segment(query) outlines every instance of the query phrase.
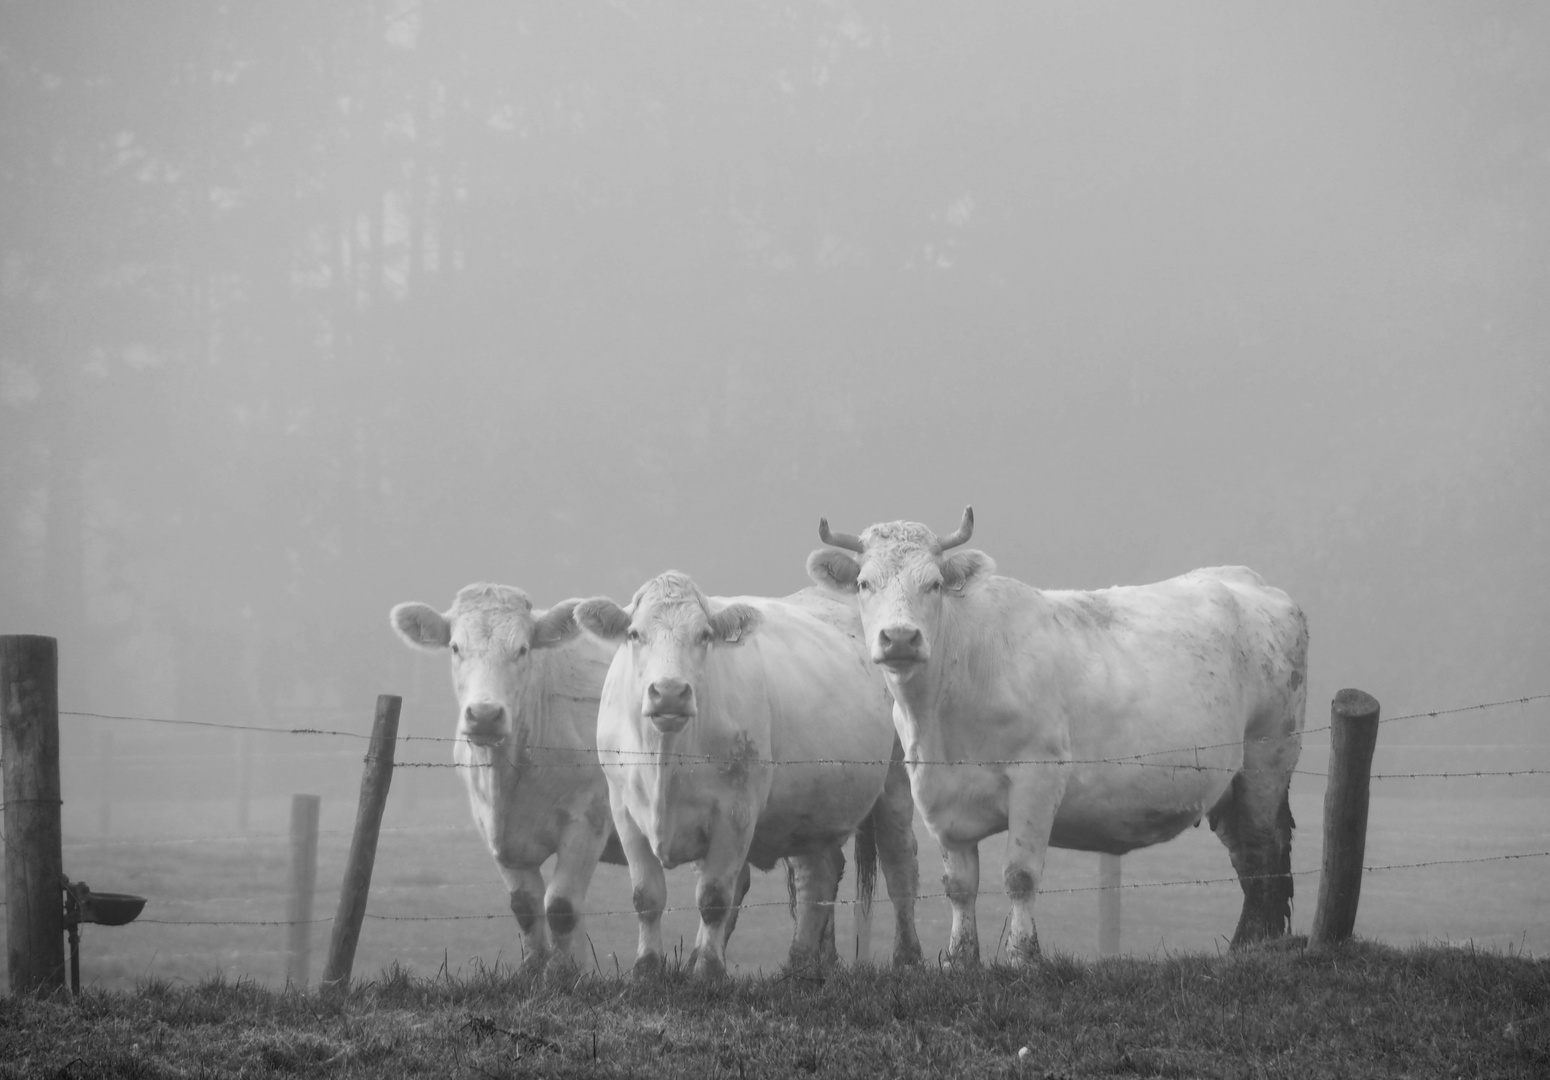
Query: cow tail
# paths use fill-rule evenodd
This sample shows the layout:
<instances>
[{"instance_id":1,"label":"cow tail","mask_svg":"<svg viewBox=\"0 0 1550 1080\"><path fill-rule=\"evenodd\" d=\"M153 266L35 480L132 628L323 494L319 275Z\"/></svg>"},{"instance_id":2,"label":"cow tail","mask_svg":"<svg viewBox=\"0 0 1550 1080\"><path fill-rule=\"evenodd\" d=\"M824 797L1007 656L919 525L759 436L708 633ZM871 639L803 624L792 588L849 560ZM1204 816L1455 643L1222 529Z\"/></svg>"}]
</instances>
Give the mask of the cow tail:
<instances>
[{"instance_id":1,"label":"cow tail","mask_svg":"<svg viewBox=\"0 0 1550 1080\"><path fill-rule=\"evenodd\" d=\"M877 869L877 805L866 815L859 827L855 837L854 854L856 866L856 901L863 911L870 911L874 894Z\"/></svg>"},{"instance_id":2,"label":"cow tail","mask_svg":"<svg viewBox=\"0 0 1550 1080\"><path fill-rule=\"evenodd\" d=\"M873 902L878 856L878 829L887 826L879 817L885 804L883 797L879 797L872 809L861 822L855 835L854 848L854 859L856 867L856 899L853 924L855 933L853 959L857 963L870 962L870 956Z\"/></svg>"},{"instance_id":3,"label":"cow tail","mask_svg":"<svg viewBox=\"0 0 1550 1080\"><path fill-rule=\"evenodd\" d=\"M1278 831L1281 842L1278 872L1284 877L1285 897L1285 921L1282 932L1289 932L1294 895L1294 881L1291 860L1291 840L1295 827L1295 821L1290 807L1289 790L1283 792L1278 817Z\"/></svg>"},{"instance_id":4,"label":"cow tail","mask_svg":"<svg viewBox=\"0 0 1550 1080\"><path fill-rule=\"evenodd\" d=\"M789 911L791 917L795 922L797 905L797 891L795 871L795 867L790 858L782 860L785 864Z\"/></svg>"}]
</instances>

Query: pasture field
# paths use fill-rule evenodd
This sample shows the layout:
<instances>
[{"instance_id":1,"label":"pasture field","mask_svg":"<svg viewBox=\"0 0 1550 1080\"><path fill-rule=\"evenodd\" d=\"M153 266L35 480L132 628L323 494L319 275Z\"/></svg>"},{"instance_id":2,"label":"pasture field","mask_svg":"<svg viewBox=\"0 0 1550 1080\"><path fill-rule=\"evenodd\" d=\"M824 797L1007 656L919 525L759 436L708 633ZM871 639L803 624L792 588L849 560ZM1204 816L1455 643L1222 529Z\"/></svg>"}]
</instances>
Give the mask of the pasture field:
<instances>
[{"instance_id":1,"label":"pasture field","mask_svg":"<svg viewBox=\"0 0 1550 1080\"><path fill-rule=\"evenodd\" d=\"M250 834L230 837L227 808L173 815L163 803L119 808L112 838L65 835L65 872L99 890L143 894L149 901L139 921L124 927L82 927L82 986L126 991L149 979L187 987L215 977L279 988L284 986L289 851L286 802L256 806ZM1550 857L1452 862L1550 850L1550 801L1541 798L1441 799L1375 797L1370 815L1366 865L1438 863L1366 875L1356 934L1394 946L1446 942L1540 958L1550 956ZM395 966L407 975L464 977L516 963L518 938L502 885L458 798L389 802L354 972L362 978ZM1224 848L1203 825L1168 843L1124 857L1122 952L1144 958L1223 953L1239 912L1240 896ZM1053 850L1036 910L1044 950L1081 959L1096 958L1098 858L1091 854ZM792 934L783 873L757 874L727 955L735 975L778 973ZM611 976L631 965L636 933L626 869L600 865L589 895L590 971ZM315 980L324 963L355 811L353 802L324 800L310 970ZM1293 933L1307 933L1319 887L1321 795L1294 789L1296 901ZM934 844L919 826L922 895L917 920L928 960L945 946L949 922ZM981 941L986 960L993 958L1006 912L1000 877L1001 837L982 844ZM671 871L665 941L693 943L692 868ZM880 874L872 943L874 960L886 962L893 917ZM839 917L842 948L852 926L847 905ZM853 874L847 871L840 898L853 897Z\"/></svg>"},{"instance_id":2,"label":"pasture field","mask_svg":"<svg viewBox=\"0 0 1550 1080\"><path fill-rule=\"evenodd\" d=\"M131 992L90 991L79 1000L0 999L0 1077L360 1076L365 1077L1041 1077L1450 1077L1541 1078L1550 1073L1550 961L1438 946L1397 949L1356 940L1334 950L1252 949L1227 954L1081 960L1055 955L1024 971L996 965L968 970L851 968L798 971L707 984L673 971L650 981L591 975L535 981L477 965L464 976L414 977L396 968L335 998L219 978L183 985L153 979Z\"/></svg>"}]
</instances>

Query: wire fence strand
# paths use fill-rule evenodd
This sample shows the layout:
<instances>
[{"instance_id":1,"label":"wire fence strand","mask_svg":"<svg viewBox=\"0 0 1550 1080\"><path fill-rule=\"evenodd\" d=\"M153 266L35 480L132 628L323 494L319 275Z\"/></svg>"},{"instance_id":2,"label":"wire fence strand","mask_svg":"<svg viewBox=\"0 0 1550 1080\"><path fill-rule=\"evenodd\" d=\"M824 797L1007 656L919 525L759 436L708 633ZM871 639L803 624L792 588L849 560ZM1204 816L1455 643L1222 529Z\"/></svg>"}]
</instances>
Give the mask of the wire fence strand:
<instances>
[{"instance_id":1,"label":"wire fence strand","mask_svg":"<svg viewBox=\"0 0 1550 1080\"><path fill-rule=\"evenodd\" d=\"M892 764L892 759L809 758L784 760L683 753L528 745L526 751L578 755L584 760L552 762L496 757L484 762L395 761L395 768L487 768L502 764L515 768L598 768L602 759L611 756L610 764L625 764L632 760L647 760L696 766L754 765L873 766ZM1209 771L1241 772L1243 768L1189 761L1156 761L1160 757L1193 757L1201 752L1243 746L1246 740L1234 741L1087 759L989 759L919 760L908 764L969 767L1070 766L1125 766L1186 772ZM60 716L297 736L325 736L367 740L369 733L314 727L284 727L161 718L75 710L61 711ZM1236 885L1247 879L1220 877L1041 889L1041 896L1122 890ZM1516 778L1550 774L1550 768L1528 767L1499 770L1388 772L1371 774L1372 780L1410 780L1454 778ZM1529 852L1365 866L1364 874L1550 857L1550 851ZM1380 723L1396 723L1550 700L1550 693L1384 717ZM149 917L138 922L170 926L273 927L300 925L288 919L172 919ZM506 913L422 916L366 913L368 919L396 922L496 921L512 917ZM256 839L246 835L238 837L177 838L143 841L96 841L111 844L189 844ZM398 742L457 743L458 737L400 736ZM633 909L587 912L590 917L604 918L636 915ZM789 900L743 903L742 909L787 907ZM1298 769L1277 771L1296 776L1326 779L1327 773ZM332 923L332 915L305 920L310 926ZM918 894L916 900L945 899L945 892ZM1307 876L1321 871L1306 870L1262 877ZM1297 737L1329 730L1330 724L1302 730ZM852 906L859 901L837 899L826 906ZM696 907L668 907L664 912L696 912ZM1278 741L1293 737L1285 734L1262 737L1259 741ZM283 840L286 835L277 833L268 839Z\"/></svg>"},{"instance_id":2,"label":"wire fence strand","mask_svg":"<svg viewBox=\"0 0 1550 1080\"><path fill-rule=\"evenodd\" d=\"M837 766L872 767L889 765L893 759L865 758L815 758L783 759L670 751L570 746L528 743L515 748L518 760L495 754L487 761L461 762L397 761L393 767L407 769L541 768L548 769L595 769L601 764L622 765L650 761L689 765L739 765L743 767ZM1328 774L1309 770L1258 769L1198 762L1199 753L1245 746L1253 742L1279 742L1329 730L1329 724L1290 733L1093 758L991 758L919 759L905 762L910 766L997 768L1056 766L1128 766L1190 772L1212 771L1230 773L1265 771L1325 780ZM364 740L371 736L358 732L307 727L284 728L193 720L181 720L72 710L59 713L66 716L290 735L336 736ZM1381 719L1379 723L1393 723L1550 700L1549 693L1414 713ZM1512 777L1550 774L1550 769L1528 768L1494 771L1374 773L1372 780L1462 777ZM460 737L430 736L401 736L398 741L443 744L466 742ZM533 760L532 754L579 756L581 760ZM1159 757L1182 758L1188 756L1195 760L1155 761Z\"/></svg>"},{"instance_id":3,"label":"wire fence strand","mask_svg":"<svg viewBox=\"0 0 1550 1080\"><path fill-rule=\"evenodd\" d=\"M1099 892L1181 887L1206 887L1241 884L1252 881L1316 875L1321 870L1311 869L1281 874L1252 875L1242 878L1235 876L1143 882L1123 882L1117 885L1073 886L1037 890L1038 897ZM1550 857L1549 850L1542 851L1368 866L1363 866L1364 873L1370 873ZM334 922L332 915L305 920L204 920L140 919L136 921L165 925L200 926L271 926L316 925ZM367 911L366 919L390 922L434 922L499 921L513 918L509 912L428 916L383 914ZM766 908L790 908L790 900L746 902L737 906L742 911ZM584 912L589 919L639 915L633 908ZM856 906L861 900L837 898L832 901L818 901L815 906L835 908ZM667 906L662 913L698 913L696 906ZM916 893L915 901L949 898L946 892ZM873 902L891 902L891 898L879 892Z\"/></svg>"}]
</instances>

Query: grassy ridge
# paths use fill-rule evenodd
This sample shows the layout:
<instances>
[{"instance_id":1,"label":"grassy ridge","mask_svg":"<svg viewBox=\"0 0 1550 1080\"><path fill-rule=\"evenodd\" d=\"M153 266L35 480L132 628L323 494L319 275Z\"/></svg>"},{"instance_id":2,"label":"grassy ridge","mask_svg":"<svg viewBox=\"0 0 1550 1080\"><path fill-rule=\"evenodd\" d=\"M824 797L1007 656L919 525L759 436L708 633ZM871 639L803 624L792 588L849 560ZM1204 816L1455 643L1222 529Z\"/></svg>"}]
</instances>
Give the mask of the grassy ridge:
<instances>
[{"instance_id":1,"label":"grassy ridge","mask_svg":"<svg viewBox=\"0 0 1550 1080\"><path fill-rule=\"evenodd\" d=\"M843 969L701 983L675 972L650 983L591 975L534 983L501 969L425 979L394 969L332 1001L307 993L269 991L250 981L211 980L186 987L151 981L133 992L88 992L79 1002L0 1000L0 1077L323 1076L1020 1076L1334 1077L1371 1076L1543 1077L1550 1074L1550 962L1493 952L1441 947L1399 949L1359 942L1321 954L1292 949L1089 962L1054 956L1028 972L993 966L972 971Z\"/></svg>"}]
</instances>

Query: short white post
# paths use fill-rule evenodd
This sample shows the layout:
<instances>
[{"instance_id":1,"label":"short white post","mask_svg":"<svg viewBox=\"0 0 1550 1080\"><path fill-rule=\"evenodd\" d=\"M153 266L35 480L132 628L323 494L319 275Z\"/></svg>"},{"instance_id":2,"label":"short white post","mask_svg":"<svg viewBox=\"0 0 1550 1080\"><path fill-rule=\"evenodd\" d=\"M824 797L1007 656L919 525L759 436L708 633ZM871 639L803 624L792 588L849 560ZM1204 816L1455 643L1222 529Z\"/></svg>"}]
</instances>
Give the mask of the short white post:
<instances>
[{"instance_id":1,"label":"short white post","mask_svg":"<svg viewBox=\"0 0 1550 1080\"><path fill-rule=\"evenodd\" d=\"M299 989L305 987L309 975L311 926L317 871L318 830L320 813L320 796L296 793L292 799L291 822L291 889L287 925L287 982Z\"/></svg>"},{"instance_id":2,"label":"short white post","mask_svg":"<svg viewBox=\"0 0 1550 1080\"><path fill-rule=\"evenodd\" d=\"M114 785L115 734L112 730L104 728L98 732L98 781L97 786L98 820L98 835L105 837L112 834L112 808Z\"/></svg>"},{"instance_id":3,"label":"short white post","mask_svg":"<svg viewBox=\"0 0 1550 1080\"><path fill-rule=\"evenodd\" d=\"M249 731L244 729L236 732L236 768L237 774L235 788L236 829L239 834L246 834L249 828L253 773L254 742Z\"/></svg>"},{"instance_id":4,"label":"short white post","mask_svg":"<svg viewBox=\"0 0 1550 1080\"><path fill-rule=\"evenodd\" d=\"M1121 924L1121 856L1109 854L1099 854L1099 956L1112 956L1120 953Z\"/></svg>"}]
</instances>

